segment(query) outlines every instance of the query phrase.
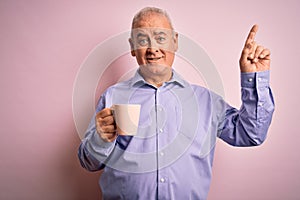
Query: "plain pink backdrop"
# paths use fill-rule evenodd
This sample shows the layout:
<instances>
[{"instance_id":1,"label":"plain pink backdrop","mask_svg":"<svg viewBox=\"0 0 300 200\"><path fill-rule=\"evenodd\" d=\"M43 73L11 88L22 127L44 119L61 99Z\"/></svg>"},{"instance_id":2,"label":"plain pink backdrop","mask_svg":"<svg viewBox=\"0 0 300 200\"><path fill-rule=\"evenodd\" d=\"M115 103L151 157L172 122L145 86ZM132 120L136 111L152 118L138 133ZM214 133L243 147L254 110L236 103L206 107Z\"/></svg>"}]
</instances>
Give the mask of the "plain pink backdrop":
<instances>
[{"instance_id":1,"label":"plain pink backdrop","mask_svg":"<svg viewBox=\"0 0 300 200\"><path fill-rule=\"evenodd\" d=\"M15 200L15 199L76 200L86 199L91 200L101 199L98 184L99 173L90 173L81 168L77 156L77 150L80 140L75 127L72 110L72 92L77 73L84 60L94 47L111 36L129 30L132 17L141 8L152 5L166 9L169 13L176 29L181 33L188 36L203 47L213 61L222 78L226 100L234 106L240 107L240 89L238 59L246 36L253 23L261 25L256 40L272 50L271 83L276 102L276 109L267 140L262 146L253 148L233 148L221 141L217 142L211 189L208 200L231 200L300 199L300 178L298 174L300 167L299 141L300 137L297 124L300 117L298 104L300 79L300 69L296 59L300 56L299 39L300 32L298 11L300 6L299 1L263 1L259 0L249 1L192 1L188 0L177 2L169 0L153 1L148 0L106 1L62 0L58 1L38 0L19 1L15 0L0 0L0 90L1 94L0 115L0 199Z\"/></svg>"}]
</instances>

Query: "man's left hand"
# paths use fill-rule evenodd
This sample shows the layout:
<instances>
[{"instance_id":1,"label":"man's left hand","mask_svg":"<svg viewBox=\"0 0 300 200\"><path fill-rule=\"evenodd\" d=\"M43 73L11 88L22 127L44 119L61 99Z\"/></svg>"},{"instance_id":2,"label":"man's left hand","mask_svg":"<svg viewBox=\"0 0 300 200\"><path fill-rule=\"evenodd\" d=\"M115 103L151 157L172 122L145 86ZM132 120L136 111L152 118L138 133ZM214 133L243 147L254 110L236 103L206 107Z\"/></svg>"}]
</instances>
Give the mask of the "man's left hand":
<instances>
[{"instance_id":1,"label":"man's left hand","mask_svg":"<svg viewBox=\"0 0 300 200\"><path fill-rule=\"evenodd\" d=\"M270 50L256 43L254 39L258 29L258 25L254 25L251 29L245 43L239 63L240 63L240 66L241 72L252 72L265 71L270 69Z\"/></svg>"}]
</instances>

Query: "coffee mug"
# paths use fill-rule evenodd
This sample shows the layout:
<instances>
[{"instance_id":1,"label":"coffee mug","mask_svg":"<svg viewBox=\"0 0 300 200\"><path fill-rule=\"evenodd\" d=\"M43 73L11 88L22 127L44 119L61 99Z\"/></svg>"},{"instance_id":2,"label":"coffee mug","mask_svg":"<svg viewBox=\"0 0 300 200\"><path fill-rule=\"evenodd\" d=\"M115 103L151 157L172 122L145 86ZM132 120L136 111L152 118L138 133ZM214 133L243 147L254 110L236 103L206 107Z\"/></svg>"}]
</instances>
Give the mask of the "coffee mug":
<instances>
[{"instance_id":1,"label":"coffee mug","mask_svg":"<svg viewBox=\"0 0 300 200\"><path fill-rule=\"evenodd\" d=\"M140 112L141 105L137 104L114 104L111 108L117 128L117 133L120 135L130 135L132 136L137 134L138 126L139 122Z\"/></svg>"}]
</instances>

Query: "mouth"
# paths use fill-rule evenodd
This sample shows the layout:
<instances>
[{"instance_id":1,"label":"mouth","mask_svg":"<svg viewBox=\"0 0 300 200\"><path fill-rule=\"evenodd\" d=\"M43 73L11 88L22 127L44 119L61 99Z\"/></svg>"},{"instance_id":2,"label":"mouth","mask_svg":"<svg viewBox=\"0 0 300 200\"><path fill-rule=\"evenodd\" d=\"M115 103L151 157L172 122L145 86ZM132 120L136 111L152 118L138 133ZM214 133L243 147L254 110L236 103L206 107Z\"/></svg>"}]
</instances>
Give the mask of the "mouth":
<instances>
[{"instance_id":1,"label":"mouth","mask_svg":"<svg viewBox=\"0 0 300 200\"><path fill-rule=\"evenodd\" d=\"M151 62L155 62L159 61L162 57L147 57L146 60L151 63Z\"/></svg>"}]
</instances>

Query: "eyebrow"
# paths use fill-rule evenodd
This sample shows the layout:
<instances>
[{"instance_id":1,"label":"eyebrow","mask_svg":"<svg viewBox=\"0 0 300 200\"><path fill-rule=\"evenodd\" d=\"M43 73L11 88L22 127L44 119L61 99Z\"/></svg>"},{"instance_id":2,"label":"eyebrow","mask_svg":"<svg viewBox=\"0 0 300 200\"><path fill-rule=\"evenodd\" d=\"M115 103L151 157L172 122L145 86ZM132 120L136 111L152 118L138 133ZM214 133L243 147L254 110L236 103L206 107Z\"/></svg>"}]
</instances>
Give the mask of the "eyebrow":
<instances>
[{"instance_id":1,"label":"eyebrow","mask_svg":"<svg viewBox=\"0 0 300 200\"><path fill-rule=\"evenodd\" d=\"M147 34L142 33L138 33L136 37L138 38L139 37L147 37Z\"/></svg>"},{"instance_id":2,"label":"eyebrow","mask_svg":"<svg viewBox=\"0 0 300 200\"><path fill-rule=\"evenodd\" d=\"M167 33L163 31L154 31L154 35L167 35ZM137 39L139 37L147 37L148 35L148 34L140 32L136 35Z\"/></svg>"},{"instance_id":3,"label":"eyebrow","mask_svg":"<svg viewBox=\"0 0 300 200\"><path fill-rule=\"evenodd\" d=\"M168 34L162 31L158 31L160 32L155 31L154 34L155 35L166 35Z\"/></svg>"}]
</instances>

